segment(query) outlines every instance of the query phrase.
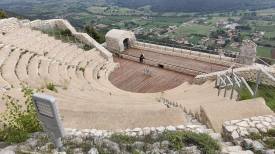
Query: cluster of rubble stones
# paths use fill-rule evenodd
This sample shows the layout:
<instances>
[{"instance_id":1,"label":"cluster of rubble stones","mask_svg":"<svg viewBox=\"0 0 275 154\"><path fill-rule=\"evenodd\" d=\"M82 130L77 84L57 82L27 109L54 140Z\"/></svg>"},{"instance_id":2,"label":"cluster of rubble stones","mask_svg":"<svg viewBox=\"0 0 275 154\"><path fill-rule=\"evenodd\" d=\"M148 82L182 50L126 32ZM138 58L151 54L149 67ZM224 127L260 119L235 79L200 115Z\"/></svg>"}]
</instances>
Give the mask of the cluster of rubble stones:
<instances>
[{"instance_id":1,"label":"cluster of rubble stones","mask_svg":"<svg viewBox=\"0 0 275 154\"><path fill-rule=\"evenodd\" d=\"M225 142L220 133L214 133L213 130L208 128L204 125L200 123L194 118L191 115L185 114L187 118L188 122L188 126L181 125L174 127L175 126L161 127L150 127L130 129L122 130L110 131L104 130L88 129L80 130L68 128L65 129L67 135L63 138L63 142L72 142L76 144L90 144L91 148L88 153L91 154L95 154L99 153L98 146L111 153L129 153L127 148L131 147L135 149L140 150L139 153L176 153L195 153L193 154L205 153L193 145L188 146L179 150L171 149L169 148L170 144L169 141L156 142L152 144L146 144L146 151L141 147L144 147L145 143L141 142L136 142L131 145L125 145L120 146L116 143L109 140L108 138L113 134L123 134L131 136L138 136L151 135L152 137L156 137L160 134L165 132L186 131L190 131L198 133L206 133L210 135L213 139L219 142L222 146L222 150L216 153L229 153L234 154L238 153L245 154L253 154L252 150L244 150L240 145L234 146L232 142ZM42 145L38 143L41 136L45 136L45 133L34 133L31 138L26 141L26 142L6 147L4 149L0 150L0 154L14 154L14 151L20 149L23 151L47 151L56 152L56 148L49 145L52 145L51 141L48 141ZM72 149L74 153L83 153L83 149L79 148ZM265 153L272 152L272 150L265 150ZM65 146L64 148L70 148ZM242 121L236 122L238 123Z\"/></svg>"},{"instance_id":2,"label":"cluster of rubble stones","mask_svg":"<svg viewBox=\"0 0 275 154\"><path fill-rule=\"evenodd\" d=\"M233 120L224 122L222 127L223 135L226 141L229 141L244 148L250 148L254 150L255 151L263 151L266 153L274 154L275 150L264 150L264 147L262 143L258 141L249 139L251 133L266 133L271 129L275 130L275 115L267 115L265 116L261 116L248 118L240 120Z\"/></svg>"},{"instance_id":3,"label":"cluster of rubble stones","mask_svg":"<svg viewBox=\"0 0 275 154\"><path fill-rule=\"evenodd\" d=\"M63 142L72 142L76 144L89 144L91 148L88 153L91 154L95 154L99 153L98 147L99 147L111 153L129 153L128 148L130 147L140 151L140 153L176 153L193 153L197 154L201 153L205 153L193 145L188 146L179 150L171 150L169 141L158 142L151 144L146 144L146 152L144 149L145 143L141 142L136 142L131 145L126 145L120 146L116 143L109 140L112 134L122 134L130 136L138 136L151 135L153 138L165 132L188 131L199 133L207 133L215 140L219 142L222 146L222 150L216 153L245 154L253 154L252 150L254 151L261 151L265 154L273 154L275 153L274 149L265 149L261 142L249 139L249 134L253 132L257 133L262 132L266 132L271 129L275 129L275 115L271 115L255 117L248 119L226 121L223 125L223 136L219 133L214 133L213 130L208 128L199 122L193 117L185 113L188 123L186 127L182 125L177 126L159 127L149 127L121 130L109 131L105 130L87 129L82 130L67 128L65 130L67 135L63 138ZM0 154L14 154L19 149L23 151L47 151L56 152L56 148L52 147L52 142L49 140L42 144L39 144L41 136L45 137L46 133L34 133L26 142L5 147L4 149L0 149ZM83 149L79 148L72 149L74 153L83 153ZM248 146L251 150L247 150L246 150ZM64 148L70 148L65 146Z\"/></svg>"}]
</instances>

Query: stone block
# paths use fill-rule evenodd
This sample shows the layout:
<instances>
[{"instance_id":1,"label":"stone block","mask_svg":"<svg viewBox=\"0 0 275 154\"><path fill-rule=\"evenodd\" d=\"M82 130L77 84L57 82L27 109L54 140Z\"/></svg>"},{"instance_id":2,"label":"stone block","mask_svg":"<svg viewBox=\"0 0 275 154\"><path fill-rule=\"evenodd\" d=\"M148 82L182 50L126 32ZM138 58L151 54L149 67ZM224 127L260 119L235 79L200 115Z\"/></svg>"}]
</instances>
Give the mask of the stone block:
<instances>
[{"instance_id":1,"label":"stone block","mask_svg":"<svg viewBox=\"0 0 275 154\"><path fill-rule=\"evenodd\" d=\"M273 120L269 117L265 117L265 121L268 122L273 122Z\"/></svg>"},{"instance_id":2,"label":"stone block","mask_svg":"<svg viewBox=\"0 0 275 154\"><path fill-rule=\"evenodd\" d=\"M230 146L232 147L227 147L230 152L238 152L242 151L242 147L240 146Z\"/></svg>"},{"instance_id":3,"label":"stone block","mask_svg":"<svg viewBox=\"0 0 275 154\"><path fill-rule=\"evenodd\" d=\"M236 130L238 127L236 126L226 126L225 128L228 132L232 132Z\"/></svg>"},{"instance_id":4,"label":"stone block","mask_svg":"<svg viewBox=\"0 0 275 154\"><path fill-rule=\"evenodd\" d=\"M176 127L178 130L184 130L185 129L184 125L180 125Z\"/></svg>"},{"instance_id":5,"label":"stone block","mask_svg":"<svg viewBox=\"0 0 275 154\"><path fill-rule=\"evenodd\" d=\"M273 149L267 149L269 150L264 150L263 149L262 154L274 154L275 152L275 150Z\"/></svg>"},{"instance_id":6,"label":"stone block","mask_svg":"<svg viewBox=\"0 0 275 154\"><path fill-rule=\"evenodd\" d=\"M94 134L94 136L102 136L103 135L103 131L101 130L97 130Z\"/></svg>"},{"instance_id":7,"label":"stone block","mask_svg":"<svg viewBox=\"0 0 275 154\"><path fill-rule=\"evenodd\" d=\"M88 152L88 154L99 154L98 150L95 148L91 148Z\"/></svg>"},{"instance_id":8,"label":"stone block","mask_svg":"<svg viewBox=\"0 0 275 154\"><path fill-rule=\"evenodd\" d=\"M256 124L256 128L258 128L260 130L265 127L261 124Z\"/></svg>"},{"instance_id":9,"label":"stone block","mask_svg":"<svg viewBox=\"0 0 275 154\"><path fill-rule=\"evenodd\" d=\"M165 127L156 127L157 132L159 133L163 133L165 131Z\"/></svg>"},{"instance_id":10,"label":"stone block","mask_svg":"<svg viewBox=\"0 0 275 154\"><path fill-rule=\"evenodd\" d=\"M259 133L259 130L256 128L249 128L248 131L250 133Z\"/></svg>"},{"instance_id":11,"label":"stone block","mask_svg":"<svg viewBox=\"0 0 275 154\"><path fill-rule=\"evenodd\" d=\"M141 131L141 128L136 128L131 131L137 132Z\"/></svg>"},{"instance_id":12,"label":"stone block","mask_svg":"<svg viewBox=\"0 0 275 154\"><path fill-rule=\"evenodd\" d=\"M241 131L240 134L241 137L247 136L251 135L246 131Z\"/></svg>"},{"instance_id":13,"label":"stone block","mask_svg":"<svg viewBox=\"0 0 275 154\"><path fill-rule=\"evenodd\" d=\"M244 148L248 149L252 148L252 142L254 142L250 139L245 139L243 140Z\"/></svg>"},{"instance_id":14,"label":"stone block","mask_svg":"<svg viewBox=\"0 0 275 154\"><path fill-rule=\"evenodd\" d=\"M219 141L223 141L224 140L221 135L220 133L211 133L209 134L214 140Z\"/></svg>"},{"instance_id":15,"label":"stone block","mask_svg":"<svg viewBox=\"0 0 275 154\"><path fill-rule=\"evenodd\" d=\"M233 139L238 139L240 136L237 131L233 131L231 135Z\"/></svg>"},{"instance_id":16,"label":"stone block","mask_svg":"<svg viewBox=\"0 0 275 154\"><path fill-rule=\"evenodd\" d=\"M260 131L264 133L267 133L267 129L265 128L261 128Z\"/></svg>"},{"instance_id":17,"label":"stone block","mask_svg":"<svg viewBox=\"0 0 275 154\"><path fill-rule=\"evenodd\" d=\"M245 121L243 121L238 123L235 125L242 127L246 127L244 128L248 127L248 123Z\"/></svg>"},{"instance_id":18,"label":"stone block","mask_svg":"<svg viewBox=\"0 0 275 154\"><path fill-rule=\"evenodd\" d=\"M268 122L262 121L262 124L265 126L269 126L271 124Z\"/></svg>"},{"instance_id":19,"label":"stone block","mask_svg":"<svg viewBox=\"0 0 275 154\"><path fill-rule=\"evenodd\" d=\"M256 141L252 141L252 147L254 151L261 151L265 148L264 147L260 142Z\"/></svg>"},{"instance_id":20,"label":"stone block","mask_svg":"<svg viewBox=\"0 0 275 154\"><path fill-rule=\"evenodd\" d=\"M176 131L176 128L172 126L168 126L167 128L166 126L166 130L169 132L173 132Z\"/></svg>"}]
</instances>

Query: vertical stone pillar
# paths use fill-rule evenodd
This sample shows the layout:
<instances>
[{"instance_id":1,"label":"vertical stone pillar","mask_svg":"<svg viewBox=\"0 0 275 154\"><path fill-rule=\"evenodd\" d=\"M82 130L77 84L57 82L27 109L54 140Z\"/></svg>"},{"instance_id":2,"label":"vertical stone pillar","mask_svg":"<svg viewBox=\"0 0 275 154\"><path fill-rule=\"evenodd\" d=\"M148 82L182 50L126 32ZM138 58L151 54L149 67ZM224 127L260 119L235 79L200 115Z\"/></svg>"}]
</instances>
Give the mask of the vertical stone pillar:
<instances>
[{"instance_id":1,"label":"vertical stone pillar","mask_svg":"<svg viewBox=\"0 0 275 154\"><path fill-rule=\"evenodd\" d=\"M254 62L256 55L257 51L256 50L257 46L253 41L249 40L243 40L242 46L241 47L239 51L239 54L236 59L236 62L239 63L247 65L252 65Z\"/></svg>"}]
</instances>

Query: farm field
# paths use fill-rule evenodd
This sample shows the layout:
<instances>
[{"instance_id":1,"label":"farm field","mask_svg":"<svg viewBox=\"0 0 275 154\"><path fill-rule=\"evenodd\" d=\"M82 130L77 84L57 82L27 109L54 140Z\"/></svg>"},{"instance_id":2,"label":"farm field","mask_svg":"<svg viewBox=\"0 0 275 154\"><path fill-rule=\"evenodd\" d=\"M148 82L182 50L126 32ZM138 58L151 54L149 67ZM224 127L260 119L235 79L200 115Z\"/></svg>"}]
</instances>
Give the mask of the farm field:
<instances>
[{"instance_id":1,"label":"farm field","mask_svg":"<svg viewBox=\"0 0 275 154\"><path fill-rule=\"evenodd\" d=\"M260 46L257 46L257 56L261 57L270 58L271 58L271 48L264 47Z\"/></svg>"},{"instance_id":2,"label":"farm field","mask_svg":"<svg viewBox=\"0 0 275 154\"><path fill-rule=\"evenodd\" d=\"M271 57L266 51L275 47L275 41L269 39L275 36L275 16L267 20L258 15L271 13L275 13L275 9L268 9L251 11L247 10L242 10L227 12L214 12L210 13L196 12L153 12L151 9L151 5L147 5L136 8L136 9L119 6L113 3L109 3L105 0L80 0L61 0L57 2L51 1L30 0L25 3L18 0L14 0L18 2L13 5L5 5L9 2L0 2L0 4L4 4L2 8L21 14L25 14L31 17L32 20L37 19L44 19L60 18L67 19L77 30L82 30L87 23L93 25L98 28L96 29L104 35L112 28L130 30L139 29L136 33L144 39L167 41L172 44L174 40L183 38L188 41L194 46L201 42L202 36L211 37L211 32L214 32L218 30L227 30L224 25L219 27L215 26L218 21L224 21L231 20L243 26L249 26L252 30L240 30L240 39L253 39L252 33L259 31L264 31L264 37L256 43L260 44L258 55L265 57ZM230 38L230 42L222 49L227 50L236 51L240 48L233 48L230 46L233 42L232 38ZM215 47L216 39L211 40L202 44L206 47L210 46ZM250 16L244 15L253 13L256 12L258 16ZM169 26L173 27L177 26L175 29L171 30ZM205 21L201 22L202 17ZM99 26L103 24L105 26ZM175 44L179 44L176 41Z\"/></svg>"}]
</instances>

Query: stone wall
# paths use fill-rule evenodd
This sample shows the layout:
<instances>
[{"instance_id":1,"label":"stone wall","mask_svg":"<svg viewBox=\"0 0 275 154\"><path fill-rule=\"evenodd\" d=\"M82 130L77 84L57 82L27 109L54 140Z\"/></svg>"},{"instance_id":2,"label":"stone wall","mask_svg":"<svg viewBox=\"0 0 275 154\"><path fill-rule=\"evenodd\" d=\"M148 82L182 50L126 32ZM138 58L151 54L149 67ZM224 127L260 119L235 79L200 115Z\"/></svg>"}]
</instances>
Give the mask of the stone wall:
<instances>
[{"instance_id":1,"label":"stone wall","mask_svg":"<svg viewBox=\"0 0 275 154\"><path fill-rule=\"evenodd\" d=\"M7 33L13 31L15 29L20 28L20 25L17 19L18 18L8 18L6 19L1 19L0 22L0 33Z\"/></svg>"},{"instance_id":2,"label":"stone wall","mask_svg":"<svg viewBox=\"0 0 275 154\"><path fill-rule=\"evenodd\" d=\"M70 30L75 37L83 42L88 45L92 45L93 46L99 50L102 56L109 61L113 62L113 58L111 53L106 49L102 46L100 44L87 34L85 33L81 33L77 32L73 26L66 20L62 19L53 19L49 20L46 20L45 22L50 25L54 28L63 29L63 30L68 29Z\"/></svg>"},{"instance_id":3,"label":"stone wall","mask_svg":"<svg viewBox=\"0 0 275 154\"><path fill-rule=\"evenodd\" d=\"M226 141L237 143L243 142L243 140L249 138L250 133L254 132L255 133L267 133L268 130L275 129L275 115L267 115L265 116L261 116L248 118L240 120L233 120L224 122L222 126L222 132L224 137Z\"/></svg>"},{"instance_id":4,"label":"stone wall","mask_svg":"<svg viewBox=\"0 0 275 154\"><path fill-rule=\"evenodd\" d=\"M174 71L183 73L188 74L194 76L196 76L200 74L203 74L203 72L195 71L197 70L192 70L187 68L179 67L171 65L165 64L158 62L154 61L150 61L145 59L144 62L144 63L149 65L156 66L157 66L158 68L159 64L163 66L163 68ZM139 58L137 57L135 57L123 54L120 54L121 57L125 59L128 59L134 61L139 62Z\"/></svg>"},{"instance_id":5,"label":"stone wall","mask_svg":"<svg viewBox=\"0 0 275 154\"><path fill-rule=\"evenodd\" d=\"M115 38L108 37L104 37L106 38L106 47L108 50L109 51L114 53L121 52L121 50L120 52L121 48L119 44L119 40Z\"/></svg>"},{"instance_id":6,"label":"stone wall","mask_svg":"<svg viewBox=\"0 0 275 154\"><path fill-rule=\"evenodd\" d=\"M258 65L254 65L240 68L234 69L234 73L239 77L242 77L247 81L255 82L257 78L259 71L260 67L261 68L265 70L270 74L273 76L275 76L275 70L274 68L270 68L260 64L256 64ZM220 71L222 72L217 72L206 74L199 75L195 77L194 82L194 84L198 84L198 85L202 84L208 80L215 80L217 74L223 74L227 71ZM261 75L261 81L260 79L261 84L263 84L275 86L275 82L273 80L263 73Z\"/></svg>"},{"instance_id":7,"label":"stone wall","mask_svg":"<svg viewBox=\"0 0 275 154\"><path fill-rule=\"evenodd\" d=\"M236 60L233 58L227 57L205 53L189 50L177 48L170 47L153 44L146 43L142 42L135 41L134 43L134 47L139 49L152 51L155 52L164 54L177 56L180 57L192 59L200 61L207 62L215 64L224 65L229 67L234 64L236 65L234 66L241 67L245 65L233 62Z\"/></svg>"}]
</instances>

